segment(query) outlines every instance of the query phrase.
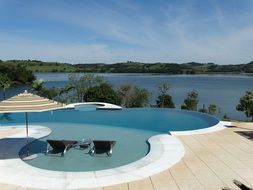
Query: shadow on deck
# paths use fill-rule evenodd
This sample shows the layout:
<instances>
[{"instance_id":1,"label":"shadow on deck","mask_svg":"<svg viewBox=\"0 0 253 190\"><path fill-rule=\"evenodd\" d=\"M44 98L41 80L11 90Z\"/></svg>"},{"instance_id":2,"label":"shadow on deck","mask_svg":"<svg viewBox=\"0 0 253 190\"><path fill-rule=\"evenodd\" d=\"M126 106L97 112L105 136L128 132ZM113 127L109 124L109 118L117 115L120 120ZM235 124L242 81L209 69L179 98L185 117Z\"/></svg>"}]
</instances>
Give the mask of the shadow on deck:
<instances>
[{"instance_id":1,"label":"shadow on deck","mask_svg":"<svg viewBox=\"0 0 253 190\"><path fill-rule=\"evenodd\" d=\"M235 133L236 133L252 141L253 141L253 131L235 131Z\"/></svg>"}]
</instances>

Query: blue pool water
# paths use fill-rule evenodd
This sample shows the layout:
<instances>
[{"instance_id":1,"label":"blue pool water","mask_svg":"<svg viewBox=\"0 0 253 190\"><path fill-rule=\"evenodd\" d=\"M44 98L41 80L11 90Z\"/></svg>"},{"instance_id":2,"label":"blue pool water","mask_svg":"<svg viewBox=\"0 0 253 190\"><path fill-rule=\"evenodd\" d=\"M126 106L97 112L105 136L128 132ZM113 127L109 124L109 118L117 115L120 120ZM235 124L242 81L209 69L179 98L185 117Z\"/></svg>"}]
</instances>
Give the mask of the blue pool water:
<instances>
[{"instance_id":1,"label":"blue pool water","mask_svg":"<svg viewBox=\"0 0 253 190\"><path fill-rule=\"evenodd\" d=\"M81 124L65 123L44 123L44 125L51 128L53 132L48 136L30 144L30 152L39 155L36 159L25 162L39 168L58 171L92 171L113 168L134 162L145 156L149 150L149 146L146 140L150 137L160 133L133 129L118 128L102 125ZM44 152L47 146L46 139L65 139L82 141L82 139L105 140L113 140L117 142L113 148L113 153L111 157L108 157L107 154L98 154L92 157L89 153L89 149L80 150L78 146L76 148L72 148L66 153L64 157L61 157L61 154L53 154L45 156ZM20 155L24 155L26 148L20 151Z\"/></svg>"},{"instance_id":2,"label":"blue pool water","mask_svg":"<svg viewBox=\"0 0 253 190\"><path fill-rule=\"evenodd\" d=\"M169 131L179 131L192 130L204 128L212 126L218 123L218 119L209 115L196 112L186 111L171 109L143 108L134 108L132 109L114 110L95 110L86 112L81 110L69 109L37 113L29 113L29 124L36 123L72 123L85 124L102 125L106 125L114 127L119 127L139 129L159 132L164 133L169 133ZM5 117L0 115L1 123L2 125L19 123L23 124L25 120L24 113L13 113L15 114L10 114Z\"/></svg>"},{"instance_id":3,"label":"blue pool water","mask_svg":"<svg viewBox=\"0 0 253 190\"><path fill-rule=\"evenodd\" d=\"M86 104L84 105L77 105L75 106L75 110L84 111L93 111L97 109L97 107L101 106L103 105L95 104Z\"/></svg>"},{"instance_id":4,"label":"blue pool water","mask_svg":"<svg viewBox=\"0 0 253 190\"><path fill-rule=\"evenodd\" d=\"M46 126L52 129L52 132L49 136L31 143L31 152L38 154L38 158L26 162L36 167L50 170L65 171L91 171L112 168L127 164L137 160L145 156L149 150L149 145L147 139L155 135L163 133L169 133L169 131L181 131L205 128L212 126L218 123L217 119L208 115L196 112L165 109L151 109L143 108L116 110L118 111L108 110L97 110L93 109L89 111L80 108L78 109L66 109L62 110L38 113L29 113L29 125L33 124ZM47 156L43 155L46 148L46 139L68 139L81 141L82 139L113 140L117 141L113 151L112 157L108 157L104 154L93 157L88 154L86 150L70 149L64 158L59 155ZM14 114L0 115L1 125L18 124L24 124L24 113L16 113ZM23 150L19 153L23 155Z\"/></svg>"}]
</instances>

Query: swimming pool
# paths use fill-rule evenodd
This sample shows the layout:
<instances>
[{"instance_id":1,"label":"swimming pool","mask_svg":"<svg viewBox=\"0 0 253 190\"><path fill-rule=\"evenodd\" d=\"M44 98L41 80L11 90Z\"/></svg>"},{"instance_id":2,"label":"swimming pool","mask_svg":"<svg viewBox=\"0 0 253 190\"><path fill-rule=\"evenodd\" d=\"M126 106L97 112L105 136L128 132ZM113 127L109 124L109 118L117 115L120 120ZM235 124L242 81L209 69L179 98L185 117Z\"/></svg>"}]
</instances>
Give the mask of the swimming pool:
<instances>
[{"instance_id":1,"label":"swimming pool","mask_svg":"<svg viewBox=\"0 0 253 190\"><path fill-rule=\"evenodd\" d=\"M82 109L67 109L55 111L29 114L29 124L39 124L51 128L52 132L48 137L35 141L31 143L31 153L38 153L38 158L33 160L25 162L33 166L49 170L66 171L92 171L113 168L133 162L145 156L149 150L149 145L147 141L150 137L158 134L169 133L169 131L183 131L200 129L212 126L219 122L216 118L200 113L180 110L136 108L137 109L124 109L120 111L104 110L82 111ZM46 148L46 139L69 139L73 140L92 139L116 140L117 142L114 148L112 158L102 155L91 157L85 150L71 149L67 152L65 157L53 156L45 156L44 152ZM0 122L3 125L15 124L19 123L23 124L25 120L22 113L8 114L8 119L4 119ZM23 150L19 153L23 155Z\"/></svg>"}]
</instances>

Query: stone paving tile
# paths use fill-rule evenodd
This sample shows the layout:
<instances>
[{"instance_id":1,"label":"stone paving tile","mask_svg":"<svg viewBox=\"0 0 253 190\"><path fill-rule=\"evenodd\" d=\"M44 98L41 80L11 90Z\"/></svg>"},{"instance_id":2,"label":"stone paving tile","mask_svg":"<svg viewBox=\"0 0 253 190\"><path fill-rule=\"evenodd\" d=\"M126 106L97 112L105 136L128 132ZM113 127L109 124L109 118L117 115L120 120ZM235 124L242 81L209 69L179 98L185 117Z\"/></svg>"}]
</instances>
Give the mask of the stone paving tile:
<instances>
[{"instance_id":1,"label":"stone paving tile","mask_svg":"<svg viewBox=\"0 0 253 190\"><path fill-rule=\"evenodd\" d=\"M195 179L195 177L189 168L182 162L181 162L177 164L170 169L171 174L175 180L193 179Z\"/></svg>"},{"instance_id":2,"label":"stone paving tile","mask_svg":"<svg viewBox=\"0 0 253 190\"><path fill-rule=\"evenodd\" d=\"M121 184L112 186L106 187L105 186L103 190L128 190L128 184Z\"/></svg>"},{"instance_id":3,"label":"stone paving tile","mask_svg":"<svg viewBox=\"0 0 253 190\"><path fill-rule=\"evenodd\" d=\"M155 186L154 184L154 189L157 190L180 190L178 186L174 180L167 180L167 182L165 183L161 182L163 183L157 183Z\"/></svg>"},{"instance_id":4,"label":"stone paving tile","mask_svg":"<svg viewBox=\"0 0 253 190\"><path fill-rule=\"evenodd\" d=\"M222 189L222 186L223 188L225 184L219 179L217 178L219 177L212 177L214 176L210 177L203 176L201 177L197 177L198 180L205 189L214 189L219 190L217 189Z\"/></svg>"},{"instance_id":5,"label":"stone paving tile","mask_svg":"<svg viewBox=\"0 0 253 190\"><path fill-rule=\"evenodd\" d=\"M250 153L253 154L253 147L251 146L250 145L250 144L243 142L239 142L235 145L238 147L243 151L246 153Z\"/></svg>"},{"instance_id":6,"label":"stone paving tile","mask_svg":"<svg viewBox=\"0 0 253 190\"><path fill-rule=\"evenodd\" d=\"M225 144L220 146L223 148L234 157L239 160L243 159L243 158L247 157L248 154L247 153L243 151L239 148L232 144Z\"/></svg>"},{"instance_id":7,"label":"stone paving tile","mask_svg":"<svg viewBox=\"0 0 253 190\"><path fill-rule=\"evenodd\" d=\"M245 165L240 161L232 157L222 156L218 156L223 162L231 168L234 169L247 169L247 166Z\"/></svg>"},{"instance_id":8,"label":"stone paving tile","mask_svg":"<svg viewBox=\"0 0 253 190\"><path fill-rule=\"evenodd\" d=\"M253 186L253 178L245 178L245 180L252 188Z\"/></svg>"},{"instance_id":9,"label":"stone paving tile","mask_svg":"<svg viewBox=\"0 0 253 190\"><path fill-rule=\"evenodd\" d=\"M211 162L205 161L205 162L209 168L215 172L217 170L223 169L226 170L226 169L230 169L228 165L226 165L226 164L219 160L216 161L218 162Z\"/></svg>"},{"instance_id":10,"label":"stone paving tile","mask_svg":"<svg viewBox=\"0 0 253 190\"><path fill-rule=\"evenodd\" d=\"M77 189L80 190L103 190L103 187L99 187L101 188L87 188Z\"/></svg>"},{"instance_id":11,"label":"stone paving tile","mask_svg":"<svg viewBox=\"0 0 253 190\"><path fill-rule=\"evenodd\" d=\"M165 171L151 177L151 180L153 184L155 190L179 190L178 186L171 175L168 170Z\"/></svg>"},{"instance_id":12,"label":"stone paving tile","mask_svg":"<svg viewBox=\"0 0 253 190\"><path fill-rule=\"evenodd\" d=\"M235 172L243 178L253 178L253 170L251 169L234 169Z\"/></svg>"},{"instance_id":13,"label":"stone paving tile","mask_svg":"<svg viewBox=\"0 0 253 190\"><path fill-rule=\"evenodd\" d=\"M240 161L248 168L253 169L253 158L248 159L250 160L246 160Z\"/></svg>"},{"instance_id":14,"label":"stone paving tile","mask_svg":"<svg viewBox=\"0 0 253 190\"><path fill-rule=\"evenodd\" d=\"M229 169L219 168L221 169L217 168L212 168L212 169L216 175L217 176L221 179L227 178L232 179L236 179L240 177L237 173L232 170L228 168Z\"/></svg>"},{"instance_id":15,"label":"stone paving tile","mask_svg":"<svg viewBox=\"0 0 253 190\"><path fill-rule=\"evenodd\" d=\"M129 190L154 190L152 183L150 179L151 178L146 178L143 180L131 182L129 184Z\"/></svg>"},{"instance_id":16,"label":"stone paving tile","mask_svg":"<svg viewBox=\"0 0 253 190\"><path fill-rule=\"evenodd\" d=\"M184 136L184 138L180 138L180 140L184 142L186 144L193 148L203 148L204 146L199 143L194 137L190 136Z\"/></svg>"},{"instance_id":17,"label":"stone paving tile","mask_svg":"<svg viewBox=\"0 0 253 190\"><path fill-rule=\"evenodd\" d=\"M205 169L209 169L206 164L199 159L194 159L196 160L189 160L191 161L185 160L184 161L185 163L189 169L193 171L195 170L197 171L203 169L201 170Z\"/></svg>"},{"instance_id":18,"label":"stone paving tile","mask_svg":"<svg viewBox=\"0 0 253 190\"><path fill-rule=\"evenodd\" d=\"M204 187L198 182L199 181L195 179L193 180L177 180L177 183L180 189L181 190L202 190L202 189L204 190Z\"/></svg>"}]
</instances>

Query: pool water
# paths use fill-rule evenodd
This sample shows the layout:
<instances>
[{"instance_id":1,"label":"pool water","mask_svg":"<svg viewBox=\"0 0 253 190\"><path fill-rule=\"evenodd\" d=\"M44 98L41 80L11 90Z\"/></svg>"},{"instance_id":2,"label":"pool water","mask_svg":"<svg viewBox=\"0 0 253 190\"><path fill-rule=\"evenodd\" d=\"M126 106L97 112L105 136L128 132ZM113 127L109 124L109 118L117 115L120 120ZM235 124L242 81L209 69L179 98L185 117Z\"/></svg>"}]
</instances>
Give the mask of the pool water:
<instances>
[{"instance_id":1,"label":"pool water","mask_svg":"<svg viewBox=\"0 0 253 190\"><path fill-rule=\"evenodd\" d=\"M215 118L203 113L177 110L148 108L125 109L115 111L111 110L96 110L88 111L80 109L67 109L55 111L36 113L29 113L29 125L33 124L46 126L52 129L52 133L48 136L42 139L37 140L31 143L31 153L38 153L38 158L25 163L44 169L62 171L90 171L107 169L116 167L136 161L145 156L149 150L149 145L147 141L150 137L159 134L165 133L169 134L170 131L182 131L206 128L214 125L220 122ZM82 141L82 139L105 140L115 140L116 144L113 149L113 154L111 158L104 154L93 157L87 153L87 150L80 150L73 148L68 151L64 157L60 157L60 155L44 155L47 146L46 139L61 139ZM1 125L18 124L24 124L24 113L17 113L13 114L9 114L5 117L1 116ZM20 154L25 152L21 149Z\"/></svg>"},{"instance_id":2,"label":"pool water","mask_svg":"<svg viewBox=\"0 0 253 190\"><path fill-rule=\"evenodd\" d=\"M79 105L75 106L74 110L75 108L75 110L84 111L92 111L96 110L98 106L102 106L101 105L95 104L86 104L84 105Z\"/></svg>"},{"instance_id":3,"label":"pool water","mask_svg":"<svg viewBox=\"0 0 253 190\"><path fill-rule=\"evenodd\" d=\"M34 142L30 144L30 152L38 154L38 158L25 162L31 165L43 169L59 171L90 171L108 169L131 163L132 162L138 160L143 157L148 153L149 149L148 143L145 140L159 133L155 132L132 129L120 128L115 128L108 126L65 123L45 123L43 124L51 128L53 132L49 136ZM89 149L79 149L79 146L69 149L63 158L60 153L45 155L44 153L47 146L46 139L65 139L82 141L82 139L105 140L113 140L117 142L113 148L113 153L111 157L108 157L106 153L93 155L92 157L89 153ZM26 150L25 148L19 153L23 156Z\"/></svg>"},{"instance_id":4,"label":"pool water","mask_svg":"<svg viewBox=\"0 0 253 190\"><path fill-rule=\"evenodd\" d=\"M218 123L218 119L209 115L197 112L185 111L170 109L144 108L133 108L135 109L112 110L100 110L86 111L71 109L66 109L54 111L45 112L29 113L29 124L36 123L71 123L101 125L116 127L130 128L146 130L150 131L154 131L162 133L168 133L171 131L180 131L193 130L205 128L212 126ZM1 113L1 123L2 125L19 123L24 124L25 120L24 113L12 113L14 114L9 114L4 117Z\"/></svg>"}]
</instances>

